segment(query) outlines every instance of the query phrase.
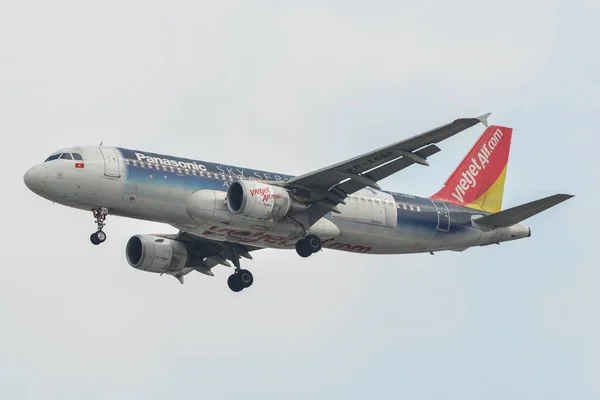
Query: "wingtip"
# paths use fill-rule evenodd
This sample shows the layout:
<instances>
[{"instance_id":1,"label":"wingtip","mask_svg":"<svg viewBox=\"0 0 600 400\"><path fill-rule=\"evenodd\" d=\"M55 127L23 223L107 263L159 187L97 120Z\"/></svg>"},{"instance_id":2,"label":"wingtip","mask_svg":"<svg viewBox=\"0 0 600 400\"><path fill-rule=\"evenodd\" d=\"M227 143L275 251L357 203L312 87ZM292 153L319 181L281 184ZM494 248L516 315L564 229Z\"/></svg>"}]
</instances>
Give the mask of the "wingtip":
<instances>
[{"instance_id":1,"label":"wingtip","mask_svg":"<svg viewBox=\"0 0 600 400\"><path fill-rule=\"evenodd\" d=\"M487 113L481 116L476 118L478 120L482 123L487 127L489 126L488 122L488 118L491 114L492 113Z\"/></svg>"},{"instance_id":2,"label":"wingtip","mask_svg":"<svg viewBox=\"0 0 600 400\"><path fill-rule=\"evenodd\" d=\"M558 204L568 200L576 196L574 195L562 193L549 197L556 199L557 203Z\"/></svg>"}]
</instances>

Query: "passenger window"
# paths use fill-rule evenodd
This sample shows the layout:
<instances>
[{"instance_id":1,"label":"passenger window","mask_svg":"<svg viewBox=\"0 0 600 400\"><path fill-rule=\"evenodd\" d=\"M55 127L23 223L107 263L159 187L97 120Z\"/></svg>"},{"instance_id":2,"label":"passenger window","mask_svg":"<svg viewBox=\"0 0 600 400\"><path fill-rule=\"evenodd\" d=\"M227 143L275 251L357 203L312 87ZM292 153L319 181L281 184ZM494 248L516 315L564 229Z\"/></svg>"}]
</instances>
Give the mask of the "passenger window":
<instances>
[{"instance_id":1,"label":"passenger window","mask_svg":"<svg viewBox=\"0 0 600 400\"><path fill-rule=\"evenodd\" d=\"M46 162L58 159L60 156L60 154L54 154L56 155L52 155L45 160L44 162Z\"/></svg>"},{"instance_id":2,"label":"passenger window","mask_svg":"<svg viewBox=\"0 0 600 400\"><path fill-rule=\"evenodd\" d=\"M77 153L72 153L73 159L75 160L82 161L83 159L81 155Z\"/></svg>"},{"instance_id":3,"label":"passenger window","mask_svg":"<svg viewBox=\"0 0 600 400\"><path fill-rule=\"evenodd\" d=\"M72 160L71 154L69 153L63 153L60 157L60 159L63 159Z\"/></svg>"}]
</instances>

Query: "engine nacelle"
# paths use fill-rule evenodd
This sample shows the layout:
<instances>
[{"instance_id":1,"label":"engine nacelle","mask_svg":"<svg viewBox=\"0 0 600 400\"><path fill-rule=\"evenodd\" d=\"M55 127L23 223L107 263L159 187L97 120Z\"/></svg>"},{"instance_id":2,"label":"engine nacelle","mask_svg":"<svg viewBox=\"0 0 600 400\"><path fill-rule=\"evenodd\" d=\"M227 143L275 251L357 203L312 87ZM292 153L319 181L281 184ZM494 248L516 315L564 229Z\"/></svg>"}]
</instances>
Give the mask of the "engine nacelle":
<instances>
[{"instance_id":1,"label":"engine nacelle","mask_svg":"<svg viewBox=\"0 0 600 400\"><path fill-rule=\"evenodd\" d=\"M190 258L186 246L181 242L152 235L135 235L129 239L126 248L126 255L128 263L136 269L160 273L179 271L186 267Z\"/></svg>"},{"instance_id":2,"label":"engine nacelle","mask_svg":"<svg viewBox=\"0 0 600 400\"><path fill-rule=\"evenodd\" d=\"M255 181L243 180L232 182L227 193L227 205L229 210L234 214L256 219L283 219L286 215L302 212L307 209L305 205L292 199L287 191L283 188Z\"/></svg>"}]
</instances>

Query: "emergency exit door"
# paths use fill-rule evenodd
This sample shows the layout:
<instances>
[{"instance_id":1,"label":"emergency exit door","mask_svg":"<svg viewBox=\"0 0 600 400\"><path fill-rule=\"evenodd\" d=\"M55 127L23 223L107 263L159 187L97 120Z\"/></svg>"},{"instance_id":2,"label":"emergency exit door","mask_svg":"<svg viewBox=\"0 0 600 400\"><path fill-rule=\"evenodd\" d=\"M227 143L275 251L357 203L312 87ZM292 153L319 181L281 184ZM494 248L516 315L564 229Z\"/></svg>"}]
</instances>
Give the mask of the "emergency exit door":
<instances>
[{"instance_id":1,"label":"emergency exit door","mask_svg":"<svg viewBox=\"0 0 600 400\"><path fill-rule=\"evenodd\" d=\"M449 231L450 227L450 218L449 211L445 203L441 202L434 201L432 200L437 212L438 218L438 224L437 229L443 231Z\"/></svg>"}]
</instances>

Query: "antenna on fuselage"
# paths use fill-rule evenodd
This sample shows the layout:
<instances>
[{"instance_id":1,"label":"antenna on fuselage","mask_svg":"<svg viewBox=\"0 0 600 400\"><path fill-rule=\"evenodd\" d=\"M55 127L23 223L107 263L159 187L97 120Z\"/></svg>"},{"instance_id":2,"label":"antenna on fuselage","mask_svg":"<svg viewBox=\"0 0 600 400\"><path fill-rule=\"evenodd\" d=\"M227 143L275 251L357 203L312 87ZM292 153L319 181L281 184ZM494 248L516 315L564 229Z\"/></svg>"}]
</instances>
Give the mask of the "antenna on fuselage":
<instances>
[{"instance_id":1,"label":"antenna on fuselage","mask_svg":"<svg viewBox=\"0 0 600 400\"><path fill-rule=\"evenodd\" d=\"M103 144L103 141L101 141L99 145L100 146L104 145Z\"/></svg>"}]
</instances>

